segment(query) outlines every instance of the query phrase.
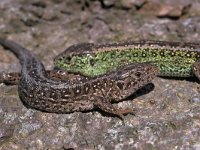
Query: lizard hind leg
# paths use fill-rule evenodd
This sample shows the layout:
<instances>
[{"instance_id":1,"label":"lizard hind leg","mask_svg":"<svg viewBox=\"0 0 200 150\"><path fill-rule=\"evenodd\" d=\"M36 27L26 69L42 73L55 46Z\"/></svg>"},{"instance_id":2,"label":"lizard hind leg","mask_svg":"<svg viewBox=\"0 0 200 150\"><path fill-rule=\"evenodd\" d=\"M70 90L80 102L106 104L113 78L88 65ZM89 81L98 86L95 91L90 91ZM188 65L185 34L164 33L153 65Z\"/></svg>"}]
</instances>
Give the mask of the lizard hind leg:
<instances>
[{"instance_id":1,"label":"lizard hind leg","mask_svg":"<svg viewBox=\"0 0 200 150\"><path fill-rule=\"evenodd\" d=\"M133 114L134 112L133 110L129 108L123 109L118 109L111 104L109 100L103 99L99 98L101 99L97 99L99 100L95 101L94 106L105 112L116 116L120 119L121 119L123 123L124 125L124 114Z\"/></svg>"}]
</instances>

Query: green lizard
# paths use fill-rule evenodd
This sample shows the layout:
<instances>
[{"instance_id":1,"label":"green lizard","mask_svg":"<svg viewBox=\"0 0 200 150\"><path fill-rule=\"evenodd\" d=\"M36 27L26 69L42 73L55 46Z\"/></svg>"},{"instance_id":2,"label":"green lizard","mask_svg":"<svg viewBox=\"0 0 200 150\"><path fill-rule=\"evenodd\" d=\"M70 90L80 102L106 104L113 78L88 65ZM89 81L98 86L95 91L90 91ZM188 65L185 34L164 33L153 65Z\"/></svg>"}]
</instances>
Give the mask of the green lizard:
<instances>
[{"instance_id":1,"label":"green lizard","mask_svg":"<svg viewBox=\"0 0 200 150\"><path fill-rule=\"evenodd\" d=\"M85 43L73 45L56 57L54 61L57 68L69 71L75 73L79 73L86 76L92 76L92 77L106 73L117 68L117 67L132 63L141 63L145 62L153 64L157 66L159 70L159 76L180 77L188 77L195 76L200 80L200 44L194 43L171 42L157 41L140 41L136 42L130 42L107 44L97 45L90 43Z\"/></svg>"}]
</instances>

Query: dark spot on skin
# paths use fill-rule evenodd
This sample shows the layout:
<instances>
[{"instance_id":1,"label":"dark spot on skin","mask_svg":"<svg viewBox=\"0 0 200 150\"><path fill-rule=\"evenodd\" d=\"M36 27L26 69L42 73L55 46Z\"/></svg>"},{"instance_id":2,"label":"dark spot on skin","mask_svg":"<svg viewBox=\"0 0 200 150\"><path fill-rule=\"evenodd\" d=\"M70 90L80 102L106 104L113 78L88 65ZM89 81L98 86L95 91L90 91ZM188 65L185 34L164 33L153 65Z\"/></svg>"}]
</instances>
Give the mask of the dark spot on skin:
<instances>
[{"instance_id":1,"label":"dark spot on skin","mask_svg":"<svg viewBox=\"0 0 200 150\"><path fill-rule=\"evenodd\" d=\"M104 57L103 56L102 61L106 61L106 58Z\"/></svg>"},{"instance_id":2,"label":"dark spot on skin","mask_svg":"<svg viewBox=\"0 0 200 150\"><path fill-rule=\"evenodd\" d=\"M113 85L113 80L109 80L111 81L109 83L112 88Z\"/></svg>"},{"instance_id":3,"label":"dark spot on skin","mask_svg":"<svg viewBox=\"0 0 200 150\"><path fill-rule=\"evenodd\" d=\"M51 93L50 91L50 98L54 99L58 99L57 98L56 92L52 91Z\"/></svg>"},{"instance_id":4,"label":"dark spot on skin","mask_svg":"<svg viewBox=\"0 0 200 150\"><path fill-rule=\"evenodd\" d=\"M72 103L68 103L68 106L71 107L74 105Z\"/></svg>"},{"instance_id":5,"label":"dark spot on skin","mask_svg":"<svg viewBox=\"0 0 200 150\"><path fill-rule=\"evenodd\" d=\"M45 93L41 90L40 90L36 92L36 95L39 97L44 97Z\"/></svg>"},{"instance_id":6,"label":"dark spot on skin","mask_svg":"<svg viewBox=\"0 0 200 150\"><path fill-rule=\"evenodd\" d=\"M63 89L61 92L61 97L62 99L66 99L70 98L70 96L71 94L69 89Z\"/></svg>"},{"instance_id":7,"label":"dark spot on skin","mask_svg":"<svg viewBox=\"0 0 200 150\"><path fill-rule=\"evenodd\" d=\"M191 53L189 52L184 55L188 58L191 58Z\"/></svg>"},{"instance_id":8,"label":"dark spot on skin","mask_svg":"<svg viewBox=\"0 0 200 150\"><path fill-rule=\"evenodd\" d=\"M165 55L164 51L162 51L164 50L160 51L160 56L164 57Z\"/></svg>"},{"instance_id":9,"label":"dark spot on skin","mask_svg":"<svg viewBox=\"0 0 200 150\"><path fill-rule=\"evenodd\" d=\"M135 81L131 81L131 85L134 86L138 83Z\"/></svg>"},{"instance_id":10,"label":"dark spot on skin","mask_svg":"<svg viewBox=\"0 0 200 150\"><path fill-rule=\"evenodd\" d=\"M142 57L146 57L146 53L142 52Z\"/></svg>"},{"instance_id":11,"label":"dark spot on skin","mask_svg":"<svg viewBox=\"0 0 200 150\"><path fill-rule=\"evenodd\" d=\"M107 78L103 78L103 83L107 83L108 82Z\"/></svg>"},{"instance_id":12,"label":"dark spot on skin","mask_svg":"<svg viewBox=\"0 0 200 150\"><path fill-rule=\"evenodd\" d=\"M95 81L92 85L93 88L96 89L97 85Z\"/></svg>"},{"instance_id":13,"label":"dark spot on skin","mask_svg":"<svg viewBox=\"0 0 200 150\"><path fill-rule=\"evenodd\" d=\"M200 54L197 54L196 57L198 60L200 58Z\"/></svg>"},{"instance_id":14,"label":"dark spot on skin","mask_svg":"<svg viewBox=\"0 0 200 150\"><path fill-rule=\"evenodd\" d=\"M60 110L61 112L61 108L60 107L62 106L58 105L53 105L51 106L55 109L53 110Z\"/></svg>"},{"instance_id":15,"label":"dark spot on skin","mask_svg":"<svg viewBox=\"0 0 200 150\"><path fill-rule=\"evenodd\" d=\"M125 51L121 51L120 54L119 56L118 54L118 58L122 58L125 54Z\"/></svg>"},{"instance_id":16,"label":"dark spot on skin","mask_svg":"<svg viewBox=\"0 0 200 150\"><path fill-rule=\"evenodd\" d=\"M159 68L162 69L166 68L165 67L165 65L161 64Z\"/></svg>"},{"instance_id":17,"label":"dark spot on skin","mask_svg":"<svg viewBox=\"0 0 200 150\"><path fill-rule=\"evenodd\" d=\"M90 90L90 85L89 84L85 84L84 88L83 86L84 94L88 94Z\"/></svg>"},{"instance_id":18,"label":"dark spot on skin","mask_svg":"<svg viewBox=\"0 0 200 150\"><path fill-rule=\"evenodd\" d=\"M177 56L183 58L184 57L180 51L176 51L175 54Z\"/></svg>"},{"instance_id":19,"label":"dark spot on skin","mask_svg":"<svg viewBox=\"0 0 200 150\"><path fill-rule=\"evenodd\" d=\"M177 53L173 52L168 53L171 55L169 56L173 56L171 57L175 56L175 54Z\"/></svg>"},{"instance_id":20,"label":"dark spot on skin","mask_svg":"<svg viewBox=\"0 0 200 150\"><path fill-rule=\"evenodd\" d=\"M37 71L33 70L29 72L29 75L33 77L36 77L36 72Z\"/></svg>"},{"instance_id":21,"label":"dark spot on skin","mask_svg":"<svg viewBox=\"0 0 200 150\"><path fill-rule=\"evenodd\" d=\"M138 57L138 53L133 53L134 58L135 57Z\"/></svg>"},{"instance_id":22,"label":"dark spot on skin","mask_svg":"<svg viewBox=\"0 0 200 150\"><path fill-rule=\"evenodd\" d=\"M114 60L115 56L115 52L113 51L112 53L111 51L110 58L113 58Z\"/></svg>"},{"instance_id":23,"label":"dark spot on skin","mask_svg":"<svg viewBox=\"0 0 200 150\"><path fill-rule=\"evenodd\" d=\"M102 85L101 84L100 81L97 81L96 84L98 86Z\"/></svg>"},{"instance_id":24,"label":"dark spot on skin","mask_svg":"<svg viewBox=\"0 0 200 150\"><path fill-rule=\"evenodd\" d=\"M69 64L71 60L71 57L69 56L65 57L63 57L64 63Z\"/></svg>"},{"instance_id":25,"label":"dark spot on skin","mask_svg":"<svg viewBox=\"0 0 200 150\"><path fill-rule=\"evenodd\" d=\"M141 72L137 72L135 73L136 77L140 78L141 74Z\"/></svg>"},{"instance_id":26,"label":"dark spot on skin","mask_svg":"<svg viewBox=\"0 0 200 150\"><path fill-rule=\"evenodd\" d=\"M118 82L117 85L120 90L123 90L124 84L123 82Z\"/></svg>"},{"instance_id":27,"label":"dark spot on skin","mask_svg":"<svg viewBox=\"0 0 200 150\"><path fill-rule=\"evenodd\" d=\"M145 48L144 50L145 54L147 51L148 53L150 49L149 48Z\"/></svg>"},{"instance_id":28,"label":"dark spot on skin","mask_svg":"<svg viewBox=\"0 0 200 150\"><path fill-rule=\"evenodd\" d=\"M57 61L59 61L59 62L63 60L63 57L59 57L58 59L57 57Z\"/></svg>"},{"instance_id":29,"label":"dark spot on skin","mask_svg":"<svg viewBox=\"0 0 200 150\"><path fill-rule=\"evenodd\" d=\"M128 82L126 86L126 90L127 89L131 88L132 85L131 82Z\"/></svg>"},{"instance_id":30,"label":"dark spot on skin","mask_svg":"<svg viewBox=\"0 0 200 150\"><path fill-rule=\"evenodd\" d=\"M157 53L155 52L151 52L152 56L155 57L157 56Z\"/></svg>"},{"instance_id":31,"label":"dark spot on skin","mask_svg":"<svg viewBox=\"0 0 200 150\"><path fill-rule=\"evenodd\" d=\"M76 95L81 93L81 86L76 86L74 89L74 94Z\"/></svg>"},{"instance_id":32,"label":"dark spot on skin","mask_svg":"<svg viewBox=\"0 0 200 150\"><path fill-rule=\"evenodd\" d=\"M104 83L104 87L107 87L108 84L107 81L106 82L102 82Z\"/></svg>"},{"instance_id":33,"label":"dark spot on skin","mask_svg":"<svg viewBox=\"0 0 200 150\"><path fill-rule=\"evenodd\" d=\"M89 62L91 66L94 66L95 62L95 60L94 59L90 59Z\"/></svg>"}]
</instances>

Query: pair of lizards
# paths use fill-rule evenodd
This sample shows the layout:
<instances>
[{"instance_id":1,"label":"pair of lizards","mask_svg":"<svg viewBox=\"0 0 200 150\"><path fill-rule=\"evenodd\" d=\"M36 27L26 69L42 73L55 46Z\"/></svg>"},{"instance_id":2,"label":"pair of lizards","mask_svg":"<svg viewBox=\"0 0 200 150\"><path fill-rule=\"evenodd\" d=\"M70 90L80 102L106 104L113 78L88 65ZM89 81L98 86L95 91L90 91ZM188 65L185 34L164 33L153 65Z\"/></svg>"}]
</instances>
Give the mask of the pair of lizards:
<instances>
[{"instance_id":1,"label":"pair of lizards","mask_svg":"<svg viewBox=\"0 0 200 150\"><path fill-rule=\"evenodd\" d=\"M2 73L0 77L1 82L16 84L19 80L18 88L19 96L24 103L31 107L42 111L58 113L69 113L77 111L86 111L98 108L107 113L115 115L123 120L123 115L133 111L129 109L118 109L113 106L111 102L117 102L122 100L129 96L137 90L151 81L156 76L169 76L186 77L195 76L200 80L200 44L190 43L167 42L155 41L147 41L129 42L100 45L96 45L91 43L85 43L74 45L68 48L62 53L56 57L54 61L57 68L68 71L67 72L59 70L46 71L43 65L36 57L33 53L16 43L12 41L4 39L0 39L0 43L3 47L8 49L18 57L22 66L21 74L19 73ZM77 73L82 75L74 75L69 73Z\"/></svg>"}]
</instances>

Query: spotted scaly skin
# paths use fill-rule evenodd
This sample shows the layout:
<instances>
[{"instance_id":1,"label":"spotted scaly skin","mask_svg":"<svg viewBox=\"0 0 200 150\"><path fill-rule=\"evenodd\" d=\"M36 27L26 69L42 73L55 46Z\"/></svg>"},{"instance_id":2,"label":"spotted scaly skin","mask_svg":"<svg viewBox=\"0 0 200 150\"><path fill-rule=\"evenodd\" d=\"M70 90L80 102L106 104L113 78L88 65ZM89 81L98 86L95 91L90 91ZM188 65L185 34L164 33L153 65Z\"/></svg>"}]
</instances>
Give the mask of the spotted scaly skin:
<instances>
[{"instance_id":1,"label":"spotted scaly skin","mask_svg":"<svg viewBox=\"0 0 200 150\"><path fill-rule=\"evenodd\" d=\"M72 81L68 80L64 81L60 80L59 81L51 79L48 75L43 65L30 51L26 49L14 42L9 40L0 39L0 44L5 48L9 50L15 54L19 59L22 66L21 74L21 78L19 82L18 90L20 98L24 103L30 107L43 111L57 113L69 113L77 111L84 111L93 109L98 108L106 112L117 116L123 119L123 114L126 113L133 112L127 109L123 110L116 109L111 103L120 101L130 95L141 87L150 82L157 74L158 70L154 65L146 64L131 64L112 72L108 73L104 75L91 78L85 78L83 77Z\"/></svg>"},{"instance_id":2,"label":"spotted scaly skin","mask_svg":"<svg viewBox=\"0 0 200 150\"><path fill-rule=\"evenodd\" d=\"M132 63L142 63L144 62L153 64L157 66L159 70L159 76L180 77L190 77L195 75L199 78L200 74L199 70L200 66L200 44L194 43L168 42L160 41L140 41L136 42L130 42L107 44L101 45L97 45L90 43L85 43L74 45L68 48L62 53L58 55L55 59L55 67L72 72L76 72L82 74L86 76L96 76L107 72L117 68L117 67L125 65Z\"/></svg>"}]
</instances>

